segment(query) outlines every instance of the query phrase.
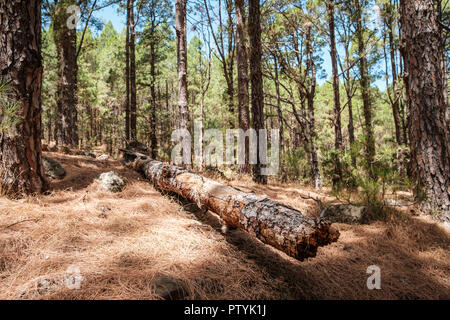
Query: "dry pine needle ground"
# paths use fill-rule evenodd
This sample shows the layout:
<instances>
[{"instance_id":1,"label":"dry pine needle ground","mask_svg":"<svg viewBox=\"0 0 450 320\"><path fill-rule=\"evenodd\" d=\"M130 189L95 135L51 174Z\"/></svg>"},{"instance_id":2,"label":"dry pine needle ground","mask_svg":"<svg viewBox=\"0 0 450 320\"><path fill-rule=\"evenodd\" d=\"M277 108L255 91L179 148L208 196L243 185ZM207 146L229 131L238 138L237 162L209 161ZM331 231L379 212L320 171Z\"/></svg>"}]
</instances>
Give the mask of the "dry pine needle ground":
<instances>
[{"instance_id":1,"label":"dry pine needle ground","mask_svg":"<svg viewBox=\"0 0 450 320\"><path fill-rule=\"evenodd\" d=\"M169 275L185 282L191 299L450 299L450 237L447 229L425 217L414 217L400 211L394 212L387 221L357 226L336 224L341 234L338 242L319 249L316 257L303 262L296 261L252 238L240 230L232 230L226 234L220 233L220 226L214 216L197 211L189 205L161 194L136 174L115 161L99 161L84 157L50 153L49 156L62 163L67 172L66 179L52 183L54 191L50 195L33 197L18 201L0 199L0 299L160 299L152 291L152 280L159 275ZM300 195L312 195L328 202L331 197L292 185L257 186L247 180L228 182L241 190L267 194L271 198L295 207L311 217L317 214L317 203L312 200L304 200ZM102 191L96 178L100 173L116 170L128 179L128 185L122 193L113 194ZM381 268L381 290L368 290L366 286L366 268L374 264ZM82 277L80 290L68 288L65 282L68 267L77 267Z\"/></svg>"}]
</instances>

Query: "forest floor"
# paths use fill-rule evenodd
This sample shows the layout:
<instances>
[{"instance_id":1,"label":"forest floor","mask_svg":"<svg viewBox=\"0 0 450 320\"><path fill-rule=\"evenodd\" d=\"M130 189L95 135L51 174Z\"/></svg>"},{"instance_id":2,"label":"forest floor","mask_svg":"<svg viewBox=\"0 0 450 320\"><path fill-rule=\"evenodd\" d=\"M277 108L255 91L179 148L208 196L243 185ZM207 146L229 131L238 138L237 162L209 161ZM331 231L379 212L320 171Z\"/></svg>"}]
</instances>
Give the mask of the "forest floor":
<instances>
[{"instance_id":1,"label":"forest floor","mask_svg":"<svg viewBox=\"0 0 450 320\"><path fill-rule=\"evenodd\" d=\"M185 281L190 294L189 299L450 299L450 231L426 216L413 216L406 211L396 210L384 221L378 221L365 225L334 224L342 234L337 242L319 249L316 257L300 262L262 243L240 230L232 230L223 235L218 221L214 215L204 214L192 206L160 193L138 175L115 160L102 161L80 156L71 156L58 153L45 154L60 162L68 173L63 180L52 182L52 194L31 197L17 201L0 199L0 299L159 299L152 291L152 280L159 275L168 275ZM304 200L301 196L319 197L326 202L334 199L326 193L316 193L312 190L293 184L284 185L275 183L264 186L255 185L248 179L226 182L244 191L253 191L297 208L306 215L317 216L318 209L315 200ZM129 180L123 192L113 194L103 191L97 178L100 173L115 170ZM381 290L368 290L365 282L370 275L365 272L371 264L381 268ZM69 289L65 283L68 269L79 270L82 280L80 289Z\"/></svg>"}]
</instances>

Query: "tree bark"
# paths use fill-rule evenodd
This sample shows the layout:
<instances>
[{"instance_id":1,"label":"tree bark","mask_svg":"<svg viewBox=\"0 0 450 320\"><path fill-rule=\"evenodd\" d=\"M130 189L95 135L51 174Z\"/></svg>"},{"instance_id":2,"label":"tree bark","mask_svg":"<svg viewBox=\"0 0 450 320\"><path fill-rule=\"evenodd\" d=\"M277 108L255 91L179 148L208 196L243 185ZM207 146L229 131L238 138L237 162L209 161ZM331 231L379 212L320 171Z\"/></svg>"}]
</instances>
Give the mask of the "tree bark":
<instances>
[{"instance_id":1,"label":"tree bark","mask_svg":"<svg viewBox=\"0 0 450 320\"><path fill-rule=\"evenodd\" d=\"M238 118L239 128L246 132L250 126L249 101L249 87L248 64L248 58L246 44L246 20L244 0L235 0L236 14L236 51L237 67L238 89ZM239 166L239 171L242 173L250 173L249 156L249 141L246 137L245 146L245 163Z\"/></svg>"},{"instance_id":2,"label":"tree bark","mask_svg":"<svg viewBox=\"0 0 450 320\"><path fill-rule=\"evenodd\" d=\"M127 11L126 34L125 57L126 59L125 74L126 85L125 118L125 136L127 141L131 140L130 139L130 56L129 52L130 46L129 47L130 39L130 12L131 0L127 0Z\"/></svg>"},{"instance_id":3,"label":"tree bark","mask_svg":"<svg viewBox=\"0 0 450 320\"><path fill-rule=\"evenodd\" d=\"M135 51L135 30L134 7L134 0L131 0L130 7L130 40L129 44L130 64L129 74L130 80L130 137L132 141L137 141L137 112L136 89L136 74Z\"/></svg>"},{"instance_id":4,"label":"tree bark","mask_svg":"<svg viewBox=\"0 0 450 320\"><path fill-rule=\"evenodd\" d=\"M10 84L10 91L2 94L11 104L19 106L14 115L16 119L0 132L0 192L8 196L19 197L25 194L39 193L45 191L48 185L44 174L42 162L41 129L41 94L43 69L41 51L41 0L15 1L0 0L0 7L0 58L0 73L2 80Z\"/></svg>"},{"instance_id":5,"label":"tree bark","mask_svg":"<svg viewBox=\"0 0 450 320\"><path fill-rule=\"evenodd\" d=\"M339 81L337 57L335 34L335 7L334 0L330 0L327 2L328 20L330 39L330 54L332 62L332 75L333 81L334 103L334 116L333 121L335 136L335 148L337 153L335 161L334 176L332 180L334 188L339 188L339 185L342 180L342 173L341 154L343 151L342 132L341 125L341 107L340 102Z\"/></svg>"},{"instance_id":6,"label":"tree bark","mask_svg":"<svg viewBox=\"0 0 450 320\"><path fill-rule=\"evenodd\" d=\"M287 182L287 177L284 157L285 153L284 130L284 123L282 111L281 106L281 96L279 80L278 62L278 58L276 54L273 54L274 62L275 75L274 76L274 81L276 92L277 103L276 105L277 109L277 113L279 125L279 131L280 139L279 137L280 149L280 162L281 180L283 183Z\"/></svg>"},{"instance_id":7,"label":"tree bark","mask_svg":"<svg viewBox=\"0 0 450 320\"><path fill-rule=\"evenodd\" d=\"M187 75L187 51L186 28L186 8L187 0L176 0L175 3L176 13L175 17L176 23L177 55L178 75L178 95L179 117L179 129L184 130L188 130L189 115L188 100ZM189 169L192 167L191 163L191 159L187 159L183 156L183 164L185 168Z\"/></svg>"},{"instance_id":8,"label":"tree bark","mask_svg":"<svg viewBox=\"0 0 450 320\"><path fill-rule=\"evenodd\" d=\"M364 128L365 140L365 148L367 167L368 172L371 179L376 180L376 175L374 169L375 147L375 141L373 127L373 110L370 92L370 78L368 68L368 63L366 47L367 45L364 38L364 28L362 20L363 18L363 8L361 5L360 0L355 0L355 7L357 11L356 20L356 37L358 49L359 61L360 80L361 94L363 102Z\"/></svg>"},{"instance_id":9,"label":"tree bark","mask_svg":"<svg viewBox=\"0 0 450 320\"><path fill-rule=\"evenodd\" d=\"M402 137L402 129L400 116L399 103L399 97L397 75L397 70L395 58L394 37L393 29L394 17L393 18L394 12L393 6L390 1L386 6L386 16L385 21L387 26L387 30L389 43L389 53L390 57L393 86L393 94L391 98L391 105L393 113L393 117L395 128L395 132L397 144L400 146L404 144Z\"/></svg>"},{"instance_id":10,"label":"tree bark","mask_svg":"<svg viewBox=\"0 0 450 320\"><path fill-rule=\"evenodd\" d=\"M73 1L63 0L55 3L55 8L53 25L54 31L54 39L57 49L59 70L58 71L57 105L58 117L56 130L57 132L57 144L67 146L77 146L78 142L77 123L77 105L78 101L77 94L77 76L78 72L77 53L77 39L76 28L70 29L67 24L70 15L67 11L68 6L72 5Z\"/></svg>"},{"instance_id":11,"label":"tree bark","mask_svg":"<svg viewBox=\"0 0 450 320\"><path fill-rule=\"evenodd\" d=\"M446 115L449 107L445 100L443 88L446 84L443 83L443 52L441 36L434 14L433 0L423 0L407 1L403 0L400 2L401 10L402 45L402 54L405 62L408 100L410 113L409 132L412 174L417 186L414 193L422 202L424 208L441 216L443 220L450 221L450 142L449 125Z\"/></svg>"},{"instance_id":12,"label":"tree bark","mask_svg":"<svg viewBox=\"0 0 450 320\"><path fill-rule=\"evenodd\" d=\"M310 162L311 166L311 176L314 188L319 190L322 186L322 178L320 173L319 164L318 154L317 149L317 134L315 128L315 117L314 102L316 86L316 66L315 66L313 49L311 36L312 28L312 24L307 25L306 38L306 48L305 48L307 56L307 69L311 74L305 75L310 77L309 81L309 88L306 96L307 100L308 112L308 132L310 136L309 138L310 144L309 148L311 160Z\"/></svg>"},{"instance_id":13,"label":"tree bark","mask_svg":"<svg viewBox=\"0 0 450 320\"><path fill-rule=\"evenodd\" d=\"M250 42L250 72L251 86L252 120L253 128L256 132L258 138L257 141L260 141L260 130L264 129L264 107L263 84L261 60L262 58L261 35L260 14L260 0L249 0L249 16L248 27ZM260 147L258 142L257 145L257 163L253 165L253 180L258 183L263 184L267 184L267 176L262 174L262 163L260 155Z\"/></svg>"},{"instance_id":14,"label":"tree bark","mask_svg":"<svg viewBox=\"0 0 450 320\"><path fill-rule=\"evenodd\" d=\"M131 151L121 150L133 158L137 158L131 165L134 169L143 174L145 178L151 180L156 187L167 192L173 192L197 204L200 208L212 211L220 216L222 222L226 225L243 229L263 242L274 247L299 260L315 256L319 246L327 245L337 240L340 233L324 221L303 216L298 210L271 200L266 197L261 197L243 192L210 179L192 173L179 167L173 166L157 161L153 161Z\"/></svg>"},{"instance_id":15,"label":"tree bark","mask_svg":"<svg viewBox=\"0 0 450 320\"><path fill-rule=\"evenodd\" d=\"M151 64L150 68L151 78L151 84L150 88L152 101L151 102L151 116L150 121L151 129L150 133L151 151L152 158L155 159L157 158L158 150L158 143L156 131L157 131L157 100L155 87L156 83L156 50L154 41L156 37L155 35L156 31L156 27L153 20L151 29L152 31L152 35L150 47L151 55Z\"/></svg>"}]
</instances>

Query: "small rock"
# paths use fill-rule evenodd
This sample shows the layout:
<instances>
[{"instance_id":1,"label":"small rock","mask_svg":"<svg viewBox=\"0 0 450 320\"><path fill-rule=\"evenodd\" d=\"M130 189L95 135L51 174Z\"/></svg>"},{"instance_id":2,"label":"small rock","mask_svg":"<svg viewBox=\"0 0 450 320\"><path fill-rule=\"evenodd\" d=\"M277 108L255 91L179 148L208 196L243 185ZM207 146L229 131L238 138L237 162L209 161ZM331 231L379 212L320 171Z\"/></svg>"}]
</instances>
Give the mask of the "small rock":
<instances>
[{"instance_id":1,"label":"small rock","mask_svg":"<svg viewBox=\"0 0 450 320\"><path fill-rule=\"evenodd\" d=\"M101 161L105 161L109 159L109 156L105 154L103 154L99 156L98 157L97 159Z\"/></svg>"},{"instance_id":2,"label":"small rock","mask_svg":"<svg viewBox=\"0 0 450 320\"><path fill-rule=\"evenodd\" d=\"M100 205L97 209L102 212L98 215L99 218L106 219L107 217L106 211L107 212L111 211L111 207L110 209L109 207L104 205Z\"/></svg>"},{"instance_id":3,"label":"small rock","mask_svg":"<svg viewBox=\"0 0 450 320\"><path fill-rule=\"evenodd\" d=\"M50 291L55 288L57 284L54 280L48 279L42 279L38 282L37 289L38 293L41 295L46 293L49 291Z\"/></svg>"},{"instance_id":4,"label":"small rock","mask_svg":"<svg viewBox=\"0 0 450 320\"><path fill-rule=\"evenodd\" d=\"M61 179L65 178L66 172L60 163L52 159L46 157L42 157L42 160L46 176L52 179Z\"/></svg>"},{"instance_id":5,"label":"small rock","mask_svg":"<svg viewBox=\"0 0 450 320\"><path fill-rule=\"evenodd\" d=\"M98 210L102 212L112 211L110 210L112 209L106 206L102 205L98 207Z\"/></svg>"},{"instance_id":6,"label":"small rock","mask_svg":"<svg viewBox=\"0 0 450 320\"><path fill-rule=\"evenodd\" d=\"M55 142L51 142L53 143L50 143L48 147L48 151L53 152L59 151L58 150L58 148Z\"/></svg>"},{"instance_id":7,"label":"small rock","mask_svg":"<svg viewBox=\"0 0 450 320\"><path fill-rule=\"evenodd\" d=\"M221 231L223 234L227 234L229 230L228 226L226 225L222 225L221 230Z\"/></svg>"},{"instance_id":8,"label":"small rock","mask_svg":"<svg viewBox=\"0 0 450 320\"><path fill-rule=\"evenodd\" d=\"M152 288L153 292L162 298L166 300L181 300L185 298L189 295L187 289L185 285L182 281L169 276L159 276L153 280L152 284Z\"/></svg>"},{"instance_id":9,"label":"small rock","mask_svg":"<svg viewBox=\"0 0 450 320\"><path fill-rule=\"evenodd\" d=\"M349 246L339 245L339 248L343 250L351 252L351 251L355 251L354 250L353 248Z\"/></svg>"},{"instance_id":10,"label":"small rock","mask_svg":"<svg viewBox=\"0 0 450 320\"><path fill-rule=\"evenodd\" d=\"M392 199L389 198L384 200L385 205L390 206L408 206L408 203L402 200Z\"/></svg>"},{"instance_id":11,"label":"small rock","mask_svg":"<svg viewBox=\"0 0 450 320\"><path fill-rule=\"evenodd\" d=\"M116 172L113 171L105 173L102 173L99 178L101 181L102 186L104 190L112 192L121 192L123 189L126 183L125 179L119 176Z\"/></svg>"},{"instance_id":12,"label":"small rock","mask_svg":"<svg viewBox=\"0 0 450 320\"><path fill-rule=\"evenodd\" d=\"M320 215L322 219L330 221L332 223L338 223L357 224L364 223L366 220L367 211L366 207L362 206L350 205L340 204L342 205L335 205L329 206L323 209Z\"/></svg>"}]
</instances>

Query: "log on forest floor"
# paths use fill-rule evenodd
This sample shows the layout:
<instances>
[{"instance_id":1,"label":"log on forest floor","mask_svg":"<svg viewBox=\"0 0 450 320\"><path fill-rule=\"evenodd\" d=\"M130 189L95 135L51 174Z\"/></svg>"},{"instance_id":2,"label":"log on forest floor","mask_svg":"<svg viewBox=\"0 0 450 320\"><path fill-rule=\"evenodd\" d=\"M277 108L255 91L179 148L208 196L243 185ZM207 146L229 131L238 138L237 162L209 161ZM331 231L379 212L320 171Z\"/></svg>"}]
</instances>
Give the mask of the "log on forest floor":
<instances>
[{"instance_id":1,"label":"log on forest floor","mask_svg":"<svg viewBox=\"0 0 450 320\"><path fill-rule=\"evenodd\" d=\"M155 186L162 190L175 193L197 204L199 208L210 210L214 213L219 215L221 219L226 225L243 229L263 242L272 246L299 260L315 256L319 246L327 245L338 240L339 232L332 227L328 222L303 216L300 211L264 197L259 197L254 194L246 193L176 166L170 165L159 161L155 161L140 153L121 149L129 161L134 158L133 162L129 162L129 166L142 174L146 178L152 181Z\"/></svg>"}]
</instances>

